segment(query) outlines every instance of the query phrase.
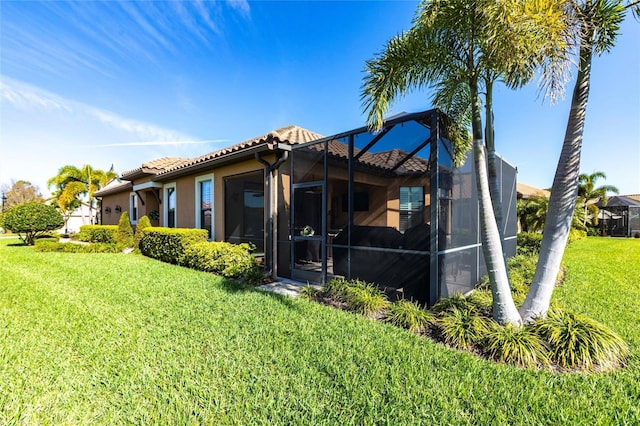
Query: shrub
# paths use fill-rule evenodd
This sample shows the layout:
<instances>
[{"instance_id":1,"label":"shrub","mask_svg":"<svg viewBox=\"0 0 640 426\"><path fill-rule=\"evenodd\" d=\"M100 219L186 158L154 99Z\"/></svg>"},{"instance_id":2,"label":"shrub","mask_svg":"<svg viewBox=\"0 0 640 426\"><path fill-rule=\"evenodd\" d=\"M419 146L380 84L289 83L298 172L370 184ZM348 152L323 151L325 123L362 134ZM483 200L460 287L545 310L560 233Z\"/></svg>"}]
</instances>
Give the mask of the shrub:
<instances>
[{"instance_id":1,"label":"shrub","mask_svg":"<svg viewBox=\"0 0 640 426\"><path fill-rule=\"evenodd\" d=\"M517 254L528 255L538 255L540 251L542 239L542 234L538 233L528 232L522 232L517 234Z\"/></svg>"},{"instance_id":2,"label":"shrub","mask_svg":"<svg viewBox=\"0 0 640 426\"><path fill-rule=\"evenodd\" d=\"M494 321L490 321L489 329L483 342L483 349L489 356L497 361L519 366L524 367L533 367L547 365L549 362L545 346L536 332L531 327L525 326L515 327L511 324L502 326Z\"/></svg>"},{"instance_id":3,"label":"shrub","mask_svg":"<svg viewBox=\"0 0 640 426\"><path fill-rule=\"evenodd\" d=\"M116 243L124 246L129 247L133 246L134 242L134 236L132 227L129 219L129 215L127 211L126 211L121 214L118 225L116 235Z\"/></svg>"},{"instance_id":4,"label":"shrub","mask_svg":"<svg viewBox=\"0 0 640 426\"><path fill-rule=\"evenodd\" d=\"M163 227L150 227L143 230L143 235L140 242L139 248L143 255L169 263L178 264L184 264L183 259L185 248L192 243L201 242L206 242L208 234L207 230L200 229L167 228Z\"/></svg>"},{"instance_id":5,"label":"shrub","mask_svg":"<svg viewBox=\"0 0 640 426\"><path fill-rule=\"evenodd\" d=\"M152 226L150 221L148 217L145 215L139 219L137 224L136 227L134 239L135 247L138 248L140 243L141 238L142 240L143 231L144 229Z\"/></svg>"},{"instance_id":6,"label":"shrub","mask_svg":"<svg viewBox=\"0 0 640 426\"><path fill-rule=\"evenodd\" d=\"M441 333L443 340L448 344L456 348L463 349L469 349L473 346L478 344L487 333L489 320L479 315L475 309L471 306L463 307L452 306L449 310L443 311L441 315L437 317L435 323Z\"/></svg>"},{"instance_id":7,"label":"shrub","mask_svg":"<svg viewBox=\"0 0 640 426\"><path fill-rule=\"evenodd\" d=\"M77 244L69 243L62 243L48 239L42 239L36 241L34 250L40 252L53 252L76 253L117 253L122 251L123 247L116 244L110 243Z\"/></svg>"},{"instance_id":8,"label":"shrub","mask_svg":"<svg viewBox=\"0 0 640 426\"><path fill-rule=\"evenodd\" d=\"M315 300L320 296L321 292L321 290L316 287L310 286L312 285L307 285L300 290L299 296L304 299L311 300Z\"/></svg>"},{"instance_id":9,"label":"shrub","mask_svg":"<svg viewBox=\"0 0 640 426\"><path fill-rule=\"evenodd\" d=\"M395 325L406 329L412 332L426 331L433 320L433 315L420 307L417 303L407 300L399 300L389 306L386 319L389 322Z\"/></svg>"},{"instance_id":10,"label":"shrub","mask_svg":"<svg viewBox=\"0 0 640 426\"><path fill-rule=\"evenodd\" d=\"M490 316L492 311L493 303L493 298L492 294L490 290L484 290L476 289L466 298L467 302L474 306L480 313Z\"/></svg>"},{"instance_id":11,"label":"shrub","mask_svg":"<svg viewBox=\"0 0 640 426\"><path fill-rule=\"evenodd\" d=\"M583 230L575 229L572 228L569 233L568 240L568 244L569 244L587 237L587 232Z\"/></svg>"},{"instance_id":12,"label":"shrub","mask_svg":"<svg viewBox=\"0 0 640 426\"><path fill-rule=\"evenodd\" d=\"M362 282L357 282L357 284L348 286L346 290L345 300L350 310L354 311L367 316L371 315L375 312L388 307L389 303L384 293L376 286L368 284L363 285L359 284Z\"/></svg>"},{"instance_id":13,"label":"shrub","mask_svg":"<svg viewBox=\"0 0 640 426\"><path fill-rule=\"evenodd\" d=\"M116 234L118 229L118 225L84 225L80 227L80 231L77 238L81 241L96 243L107 243L112 244L116 243Z\"/></svg>"},{"instance_id":14,"label":"shrub","mask_svg":"<svg viewBox=\"0 0 640 426\"><path fill-rule=\"evenodd\" d=\"M17 233L25 245L33 245L36 237L50 231L59 229L65 224L62 215L52 206L36 202L28 202L13 207L4 214L4 227L12 232Z\"/></svg>"},{"instance_id":15,"label":"shrub","mask_svg":"<svg viewBox=\"0 0 640 426\"><path fill-rule=\"evenodd\" d=\"M334 278L327 282L324 286L321 294L325 297L331 298L339 302L345 302L346 292L347 288L350 286L350 282L343 278Z\"/></svg>"},{"instance_id":16,"label":"shrub","mask_svg":"<svg viewBox=\"0 0 640 426\"><path fill-rule=\"evenodd\" d=\"M629 352L627 344L611 329L585 316L561 309L555 309L548 312L547 317L534 322L532 326L541 338L548 343L550 360L565 368L591 370L600 369L607 370L623 365Z\"/></svg>"},{"instance_id":17,"label":"shrub","mask_svg":"<svg viewBox=\"0 0 640 426\"><path fill-rule=\"evenodd\" d=\"M442 298L431 308L432 312L436 313L438 315L443 315L456 309L463 310L475 309L475 306L470 303L463 294L459 293L453 293L450 297Z\"/></svg>"},{"instance_id":18,"label":"shrub","mask_svg":"<svg viewBox=\"0 0 640 426\"><path fill-rule=\"evenodd\" d=\"M385 308L389 305L386 295L376 286L357 279L349 280L342 278L334 278L324 285L323 289L319 295L333 300L345 304L347 309L366 315L370 315L375 312Z\"/></svg>"},{"instance_id":19,"label":"shrub","mask_svg":"<svg viewBox=\"0 0 640 426\"><path fill-rule=\"evenodd\" d=\"M183 253L178 263L193 269L219 274L227 278L243 278L248 276L255 269L259 269L257 262L251 252L251 247L247 244L234 244L226 242L209 242L203 241L185 245Z\"/></svg>"}]
</instances>

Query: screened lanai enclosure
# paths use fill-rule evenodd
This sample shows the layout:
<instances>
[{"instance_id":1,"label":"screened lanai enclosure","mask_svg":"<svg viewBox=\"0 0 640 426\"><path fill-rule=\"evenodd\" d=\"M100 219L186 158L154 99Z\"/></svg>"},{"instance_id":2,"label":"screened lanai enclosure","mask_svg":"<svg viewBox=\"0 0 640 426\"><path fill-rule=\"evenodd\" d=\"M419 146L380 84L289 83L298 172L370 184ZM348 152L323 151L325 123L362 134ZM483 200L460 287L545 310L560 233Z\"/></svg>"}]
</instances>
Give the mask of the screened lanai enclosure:
<instances>
[{"instance_id":1,"label":"screened lanai enclosure","mask_svg":"<svg viewBox=\"0 0 640 426\"><path fill-rule=\"evenodd\" d=\"M452 147L443 130L441 113L435 109L421 113L407 114L388 120L380 132L372 132L366 127L292 147L290 169L280 175L279 182L284 193L278 203L278 275L305 282L323 283L334 277L356 278L376 284L392 297L408 298L433 305L441 296L470 291L485 270L480 239L478 205L473 160L469 157L462 167L454 168ZM515 254L516 238L516 169L500 159L499 173L505 217L503 230L505 251L509 257Z\"/></svg>"}]
</instances>

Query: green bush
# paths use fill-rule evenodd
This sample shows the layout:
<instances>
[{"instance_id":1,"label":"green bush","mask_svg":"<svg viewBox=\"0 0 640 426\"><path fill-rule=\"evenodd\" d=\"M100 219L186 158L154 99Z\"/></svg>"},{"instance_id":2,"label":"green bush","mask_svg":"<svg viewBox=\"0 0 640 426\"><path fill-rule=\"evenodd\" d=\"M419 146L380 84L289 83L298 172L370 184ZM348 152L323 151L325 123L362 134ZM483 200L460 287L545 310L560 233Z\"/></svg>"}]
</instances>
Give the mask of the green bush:
<instances>
[{"instance_id":1,"label":"green bush","mask_svg":"<svg viewBox=\"0 0 640 426\"><path fill-rule=\"evenodd\" d=\"M327 282L323 287L321 295L325 297L331 298L339 302L345 302L346 292L347 288L351 285L349 281L343 278L334 278Z\"/></svg>"},{"instance_id":2,"label":"green bush","mask_svg":"<svg viewBox=\"0 0 640 426\"><path fill-rule=\"evenodd\" d=\"M342 278L334 278L324 285L323 289L319 296L328 298L346 305L345 308L365 315L370 315L375 312L388 307L389 303L384 293L376 286L357 279L349 280Z\"/></svg>"},{"instance_id":3,"label":"green bush","mask_svg":"<svg viewBox=\"0 0 640 426\"><path fill-rule=\"evenodd\" d=\"M453 347L461 349L468 349L480 343L488 331L490 319L481 316L471 305L461 308L454 306L447 310L442 312L440 316L436 317L435 324L439 330L445 343Z\"/></svg>"},{"instance_id":4,"label":"green bush","mask_svg":"<svg viewBox=\"0 0 640 426\"><path fill-rule=\"evenodd\" d=\"M572 228L569 233L568 240L568 244L569 244L587 237L587 232L583 230L575 229Z\"/></svg>"},{"instance_id":5,"label":"green bush","mask_svg":"<svg viewBox=\"0 0 640 426\"><path fill-rule=\"evenodd\" d=\"M535 367L548 365L549 361L545 345L532 327L525 326L515 327L511 324L503 326L491 320L488 331L482 344L483 348L487 355L499 362L515 365L522 367Z\"/></svg>"},{"instance_id":6,"label":"green bush","mask_svg":"<svg viewBox=\"0 0 640 426\"><path fill-rule=\"evenodd\" d=\"M517 248L516 250L518 255L539 255L542 241L542 234L538 233L530 232L522 232L517 234Z\"/></svg>"},{"instance_id":7,"label":"green bush","mask_svg":"<svg viewBox=\"0 0 640 426\"><path fill-rule=\"evenodd\" d=\"M127 211L126 211L121 214L118 225L116 233L116 243L122 245L126 247L132 247L134 244L134 236L132 227L129 219L129 215Z\"/></svg>"},{"instance_id":8,"label":"green bush","mask_svg":"<svg viewBox=\"0 0 640 426\"><path fill-rule=\"evenodd\" d=\"M95 243L101 243L116 244L116 234L118 229L118 225L84 225L80 227L80 231L77 238L81 241Z\"/></svg>"},{"instance_id":9,"label":"green bush","mask_svg":"<svg viewBox=\"0 0 640 426\"><path fill-rule=\"evenodd\" d=\"M476 289L466 298L468 303L472 304L478 311L486 316L490 317L492 312L493 302L493 298L492 294L490 290L484 290Z\"/></svg>"},{"instance_id":10,"label":"green bush","mask_svg":"<svg viewBox=\"0 0 640 426\"><path fill-rule=\"evenodd\" d=\"M301 298L313 301L317 299L321 294L321 290L317 288L310 285L307 285L301 289L299 295Z\"/></svg>"},{"instance_id":11,"label":"green bush","mask_svg":"<svg viewBox=\"0 0 640 426\"><path fill-rule=\"evenodd\" d=\"M76 253L118 253L122 251L123 247L113 243L99 243L85 244L63 243L49 239L38 239L35 244L34 250L40 252L53 252Z\"/></svg>"},{"instance_id":12,"label":"green bush","mask_svg":"<svg viewBox=\"0 0 640 426\"><path fill-rule=\"evenodd\" d=\"M199 242L206 242L208 235L207 230L201 229L169 228L161 227L150 227L143 230L143 235L141 239L139 247L142 254L149 257L169 263L184 265L183 259L185 248L191 244Z\"/></svg>"},{"instance_id":13,"label":"green bush","mask_svg":"<svg viewBox=\"0 0 640 426\"><path fill-rule=\"evenodd\" d=\"M134 239L135 247L138 248L143 235L143 230L147 228L152 226L150 221L148 217L144 214L138 221L138 222L136 226Z\"/></svg>"},{"instance_id":14,"label":"green bush","mask_svg":"<svg viewBox=\"0 0 640 426\"><path fill-rule=\"evenodd\" d=\"M3 222L6 229L18 234L23 243L27 245L33 245L35 238L49 231L60 229L65 224L62 215L52 206L36 202L27 202L13 207L4 214Z\"/></svg>"},{"instance_id":15,"label":"green bush","mask_svg":"<svg viewBox=\"0 0 640 426\"><path fill-rule=\"evenodd\" d=\"M475 309L475 306L469 302L465 296L461 293L454 293L449 297L441 298L431 309L434 313L438 315L442 315L452 311L452 310L457 309L462 310Z\"/></svg>"},{"instance_id":16,"label":"green bush","mask_svg":"<svg viewBox=\"0 0 640 426\"><path fill-rule=\"evenodd\" d=\"M572 369L593 370L607 370L616 368L624 364L629 352L629 348L622 338L609 328L586 316L561 309L555 309L548 312L547 317L538 320L531 325L541 338L548 344L550 359L561 367Z\"/></svg>"},{"instance_id":17,"label":"green bush","mask_svg":"<svg viewBox=\"0 0 640 426\"><path fill-rule=\"evenodd\" d=\"M251 253L251 247L247 243L239 244L234 244L226 242L208 242L204 241L185 245L183 253L178 263L193 269L214 273L229 278L244 278L251 275L255 269L259 269L256 259Z\"/></svg>"},{"instance_id":18,"label":"green bush","mask_svg":"<svg viewBox=\"0 0 640 426\"><path fill-rule=\"evenodd\" d=\"M399 300L389 306L387 313L386 321L387 321L397 326L408 330L412 332L417 332L426 331L433 320L433 315L420 307L417 303L407 300Z\"/></svg>"},{"instance_id":19,"label":"green bush","mask_svg":"<svg viewBox=\"0 0 640 426\"><path fill-rule=\"evenodd\" d=\"M356 285L348 287L346 291L346 302L350 310L368 316L384 308L388 307L389 303L384 293L375 285L368 284L366 285Z\"/></svg>"}]
</instances>

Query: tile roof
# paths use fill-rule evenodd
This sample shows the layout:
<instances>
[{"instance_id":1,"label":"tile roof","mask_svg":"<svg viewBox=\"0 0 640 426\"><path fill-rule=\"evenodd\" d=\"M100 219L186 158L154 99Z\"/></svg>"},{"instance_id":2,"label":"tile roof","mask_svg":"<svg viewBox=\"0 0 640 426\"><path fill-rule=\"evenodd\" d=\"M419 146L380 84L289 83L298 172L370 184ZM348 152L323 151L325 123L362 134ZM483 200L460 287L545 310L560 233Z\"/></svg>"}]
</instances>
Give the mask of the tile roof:
<instances>
[{"instance_id":1,"label":"tile roof","mask_svg":"<svg viewBox=\"0 0 640 426\"><path fill-rule=\"evenodd\" d=\"M164 157L159 159L143 163L140 167L130 170L124 172L120 175L125 178L139 174L144 174L155 175L161 173L166 170L171 168L176 167L189 161L189 159L182 158L178 157Z\"/></svg>"},{"instance_id":2,"label":"tile roof","mask_svg":"<svg viewBox=\"0 0 640 426\"><path fill-rule=\"evenodd\" d=\"M201 156L193 158L166 168L159 173L159 175L189 168L198 164L210 161L223 156L229 154L260 145L268 143L279 143L292 145L314 141L322 138L323 136L319 134L295 125L290 125L251 139L249 139L235 145L205 154Z\"/></svg>"},{"instance_id":3,"label":"tile roof","mask_svg":"<svg viewBox=\"0 0 640 426\"><path fill-rule=\"evenodd\" d=\"M545 190L534 187L523 183L517 182L517 193L520 198L543 197L548 199L550 196L550 191Z\"/></svg>"}]
</instances>

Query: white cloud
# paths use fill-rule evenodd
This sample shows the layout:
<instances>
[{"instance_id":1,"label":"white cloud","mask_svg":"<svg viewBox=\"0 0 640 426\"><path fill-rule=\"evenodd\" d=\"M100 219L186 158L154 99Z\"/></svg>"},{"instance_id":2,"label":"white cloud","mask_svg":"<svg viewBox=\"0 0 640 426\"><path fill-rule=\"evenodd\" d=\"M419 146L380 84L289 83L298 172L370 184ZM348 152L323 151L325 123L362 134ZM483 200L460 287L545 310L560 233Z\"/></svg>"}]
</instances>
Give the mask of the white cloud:
<instances>
[{"instance_id":1,"label":"white cloud","mask_svg":"<svg viewBox=\"0 0 640 426\"><path fill-rule=\"evenodd\" d=\"M0 76L0 103L6 102L23 110L63 111L87 118L96 120L112 128L129 135L128 139L144 141L167 142L174 144L183 141L193 141L197 139L187 134L148 123L123 117L115 113L66 98L36 87L4 76Z\"/></svg>"}]
</instances>

